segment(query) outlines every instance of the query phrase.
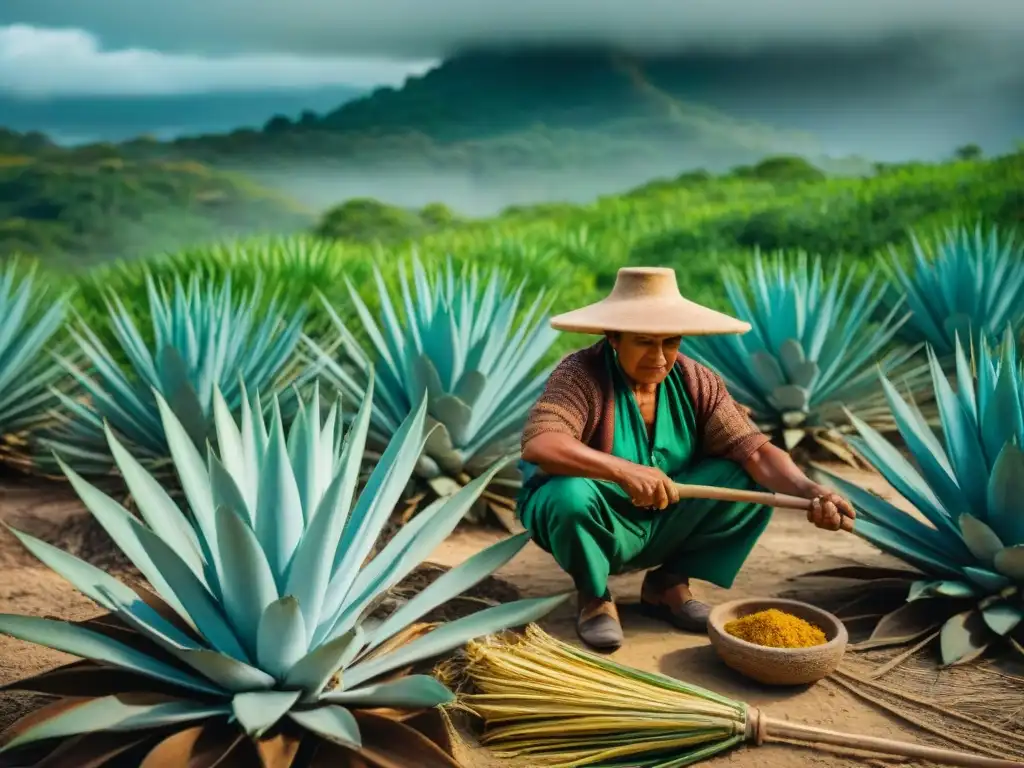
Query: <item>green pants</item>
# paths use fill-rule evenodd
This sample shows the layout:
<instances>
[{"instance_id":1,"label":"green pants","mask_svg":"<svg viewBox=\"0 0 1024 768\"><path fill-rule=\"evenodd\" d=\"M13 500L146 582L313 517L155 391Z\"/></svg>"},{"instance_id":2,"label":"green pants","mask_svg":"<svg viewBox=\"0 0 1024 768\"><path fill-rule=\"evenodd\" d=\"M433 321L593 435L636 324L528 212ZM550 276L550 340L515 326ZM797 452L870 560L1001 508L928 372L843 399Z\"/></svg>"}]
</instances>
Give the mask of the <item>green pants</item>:
<instances>
[{"instance_id":1,"label":"green pants","mask_svg":"<svg viewBox=\"0 0 1024 768\"><path fill-rule=\"evenodd\" d=\"M758 504L687 499L658 512L637 509L619 485L576 477L552 477L523 495L519 517L540 547L551 553L559 565L573 578L577 589L587 595L600 596L606 594L608 575L663 566L667 572L706 581L728 589L771 518L772 509ZM736 462L715 459L703 461L672 477L676 482L719 486L747 490L761 490Z\"/></svg>"}]
</instances>

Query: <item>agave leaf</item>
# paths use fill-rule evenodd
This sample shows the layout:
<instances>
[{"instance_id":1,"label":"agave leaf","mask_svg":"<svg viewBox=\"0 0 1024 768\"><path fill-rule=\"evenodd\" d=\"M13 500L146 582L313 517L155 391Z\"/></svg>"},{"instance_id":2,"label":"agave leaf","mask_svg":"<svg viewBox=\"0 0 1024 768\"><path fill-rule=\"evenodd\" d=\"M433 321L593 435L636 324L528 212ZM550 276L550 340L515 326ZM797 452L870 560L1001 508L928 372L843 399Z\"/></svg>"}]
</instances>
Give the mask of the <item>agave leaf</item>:
<instances>
[{"instance_id":1,"label":"agave leaf","mask_svg":"<svg viewBox=\"0 0 1024 768\"><path fill-rule=\"evenodd\" d=\"M782 411L803 411L808 407L810 400L810 392L803 387L789 384L774 388L769 396L769 401L775 406Z\"/></svg>"},{"instance_id":2,"label":"agave leaf","mask_svg":"<svg viewBox=\"0 0 1024 768\"><path fill-rule=\"evenodd\" d=\"M359 496L342 536L324 606L328 616L335 614L343 603L358 575L359 566L369 554L387 517L394 508L403 492L408 478L425 442L423 437L426 412L425 399L417 411L409 415L391 440Z\"/></svg>"},{"instance_id":3,"label":"agave leaf","mask_svg":"<svg viewBox=\"0 0 1024 768\"><path fill-rule=\"evenodd\" d=\"M248 735L258 739L281 719L297 702L302 692L296 691L258 691L234 694L231 706L233 714Z\"/></svg>"},{"instance_id":4,"label":"agave leaf","mask_svg":"<svg viewBox=\"0 0 1024 768\"><path fill-rule=\"evenodd\" d=\"M287 673L284 685L290 688L297 688L314 697L321 691L334 674L345 666L346 662L356 654L363 644L363 629L357 626L352 630L321 645L317 646L296 663Z\"/></svg>"},{"instance_id":5,"label":"agave leaf","mask_svg":"<svg viewBox=\"0 0 1024 768\"><path fill-rule=\"evenodd\" d=\"M777 359L772 355L766 352L756 352L750 356L750 363L755 373L762 383L763 387L769 391L773 391L787 384L785 375Z\"/></svg>"},{"instance_id":6,"label":"agave leaf","mask_svg":"<svg viewBox=\"0 0 1024 768\"><path fill-rule=\"evenodd\" d=\"M431 403L430 412L443 423L450 436L452 443L457 446L465 445L470 439L469 430L473 412L471 407L453 395L446 395Z\"/></svg>"},{"instance_id":7,"label":"agave leaf","mask_svg":"<svg viewBox=\"0 0 1024 768\"><path fill-rule=\"evenodd\" d=\"M907 445L929 486L937 497L942 500L943 508L955 517L969 508L969 504L957 483L955 476L942 447L926 424L921 423L911 408L888 379L883 378L882 382L885 395L900 433Z\"/></svg>"},{"instance_id":8,"label":"agave leaf","mask_svg":"<svg viewBox=\"0 0 1024 768\"><path fill-rule=\"evenodd\" d=\"M255 483L246 482L250 469L246 466L244 445L238 425L219 387L216 387L213 394L213 409L218 448L218 458L234 480L246 503L244 508L250 516L255 508L256 496L248 491L255 487Z\"/></svg>"},{"instance_id":9,"label":"agave leaf","mask_svg":"<svg viewBox=\"0 0 1024 768\"><path fill-rule=\"evenodd\" d=\"M212 564L219 574L221 566L215 555L219 551L215 510L209 476L207 472L206 465L197 449L171 409L159 393L154 392L167 440L168 447L174 462L182 487L203 539L202 543L206 548L205 552L212 554Z\"/></svg>"},{"instance_id":10,"label":"agave leaf","mask_svg":"<svg viewBox=\"0 0 1024 768\"><path fill-rule=\"evenodd\" d=\"M488 381L487 376L478 370L469 370L464 373L460 379L453 393L456 398L471 408L476 405L486 388Z\"/></svg>"},{"instance_id":11,"label":"agave leaf","mask_svg":"<svg viewBox=\"0 0 1024 768\"><path fill-rule=\"evenodd\" d=\"M329 634L346 632L358 618L359 614L379 595L394 585L410 572L444 541L462 519L497 472L510 461L509 457L494 465L486 472L459 491L455 496L431 505L408 523L360 573L353 585L351 592L354 598L343 603L340 614L333 622Z\"/></svg>"},{"instance_id":12,"label":"agave leaf","mask_svg":"<svg viewBox=\"0 0 1024 768\"><path fill-rule=\"evenodd\" d=\"M946 450L955 469L957 479L972 510L985 511L987 489L985 480L988 470L976 423L971 421L941 368L935 355L929 349L929 359L935 398L937 402L946 442Z\"/></svg>"},{"instance_id":13,"label":"agave leaf","mask_svg":"<svg viewBox=\"0 0 1024 768\"><path fill-rule=\"evenodd\" d=\"M461 646L469 640L497 631L534 622L568 599L569 593L546 598L527 599L488 608L463 618L443 624L426 635L409 643L394 651L356 664L346 671L346 688L352 688L389 672L421 661L439 656Z\"/></svg>"},{"instance_id":14,"label":"agave leaf","mask_svg":"<svg viewBox=\"0 0 1024 768\"><path fill-rule=\"evenodd\" d=\"M397 680L376 685L365 686L354 690L332 691L321 695L320 699L326 702L358 709L391 708L400 709L412 709L429 708L449 704L455 700L454 694L445 686L432 677L425 675L409 675Z\"/></svg>"},{"instance_id":15,"label":"agave leaf","mask_svg":"<svg viewBox=\"0 0 1024 768\"><path fill-rule=\"evenodd\" d=\"M1003 603L982 609L983 620L990 630L1001 636L1006 636L1024 621L1024 609L1007 603Z\"/></svg>"},{"instance_id":16,"label":"agave leaf","mask_svg":"<svg viewBox=\"0 0 1024 768\"><path fill-rule=\"evenodd\" d=\"M1010 584L1010 579L1006 576L999 574L987 569L968 566L963 568L964 573L973 583L977 585L987 594L991 594L999 592Z\"/></svg>"},{"instance_id":17,"label":"agave leaf","mask_svg":"<svg viewBox=\"0 0 1024 768\"><path fill-rule=\"evenodd\" d=\"M41 618L6 614L0 614L0 632L24 641L37 644L77 656L111 664L149 677L203 693L222 694L222 689L189 673L159 661L122 643L95 632L67 622Z\"/></svg>"},{"instance_id":18,"label":"agave leaf","mask_svg":"<svg viewBox=\"0 0 1024 768\"><path fill-rule=\"evenodd\" d=\"M1020 435L1024 435L1024 414L1021 400L1014 383L1018 370L1011 359L1005 359L1001 365L981 419L981 429L987 454L991 457L998 457L1007 443L1011 443ZM1007 344L1004 355L1012 355L1012 346Z\"/></svg>"},{"instance_id":19,"label":"agave leaf","mask_svg":"<svg viewBox=\"0 0 1024 768\"><path fill-rule=\"evenodd\" d=\"M82 501L108 534L154 587L160 596L182 617L191 622L188 612L159 568L152 560L147 545L155 542L159 545L164 543L112 498L87 482L58 458L58 463Z\"/></svg>"},{"instance_id":20,"label":"agave leaf","mask_svg":"<svg viewBox=\"0 0 1024 768\"><path fill-rule=\"evenodd\" d=\"M132 731L163 727L220 716L229 712L229 707L186 700L165 700L154 703L136 702L129 696L108 696L90 701L42 722L22 733L3 747L0 751L5 751L28 744L44 740L100 731Z\"/></svg>"},{"instance_id":21,"label":"agave leaf","mask_svg":"<svg viewBox=\"0 0 1024 768\"><path fill-rule=\"evenodd\" d=\"M445 391L437 370L429 356L421 353L412 362L412 371L414 376L415 384L406 394L410 402L417 402L425 396L429 402L434 402L443 396Z\"/></svg>"},{"instance_id":22,"label":"agave leaf","mask_svg":"<svg viewBox=\"0 0 1024 768\"><path fill-rule=\"evenodd\" d=\"M959 517L959 525L965 541L974 556L985 565L992 564L996 554L1003 549L1003 544L990 527L971 514L965 513Z\"/></svg>"},{"instance_id":23,"label":"agave leaf","mask_svg":"<svg viewBox=\"0 0 1024 768\"><path fill-rule=\"evenodd\" d=\"M943 616L944 603L937 601L924 601L916 600L906 604L884 616L878 623L867 641L861 644L862 647L882 647L905 644L916 640L937 629L948 615Z\"/></svg>"},{"instance_id":24,"label":"agave leaf","mask_svg":"<svg viewBox=\"0 0 1024 768\"><path fill-rule=\"evenodd\" d=\"M369 634L367 650L372 650L440 605L470 589L514 558L530 540L530 533L524 533L501 541L476 554L456 567L446 572L394 612Z\"/></svg>"},{"instance_id":25,"label":"agave leaf","mask_svg":"<svg viewBox=\"0 0 1024 768\"><path fill-rule=\"evenodd\" d=\"M266 607L260 620L257 639L257 656L260 668L279 679L284 679L290 669L306 654L308 647L305 627L299 602L294 596L286 595Z\"/></svg>"},{"instance_id":26,"label":"agave leaf","mask_svg":"<svg viewBox=\"0 0 1024 768\"><path fill-rule=\"evenodd\" d=\"M226 467L211 449L208 453L208 469L215 508L225 507L235 512L243 518L250 527L254 527L254 515L237 482Z\"/></svg>"},{"instance_id":27,"label":"agave leaf","mask_svg":"<svg viewBox=\"0 0 1024 768\"><path fill-rule=\"evenodd\" d=\"M971 610L960 613L952 617L943 625L940 635L940 643L942 662L944 666L969 663L980 656L989 646L989 633L980 612Z\"/></svg>"},{"instance_id":28,"label":"agave leaf","mask_svg":"<svg viewBox=\"0 0 1024 768\"><path fill-rule=\"evenodd\" d=\"M962 549L963 545L959 531L931 486L902 454L878 432L851 413L850 418L861 439L850 440L855 447L885 478L890 485L924 515L937 530L952 535L952 542L959 541ZM893 518L900 513L894 506L884 517Z\"/></svg>"},{"instance_id":29,"label":"agave leaf","mask_svg":"<svg viewBox=\"0 0 1024 768\"><path fill-rule=\"evenodd\" d=\"M247 662L252 658L240 643L235 629L227 621L217 600L172 548L160 538L143 527L138 525L139 541L149 560L161 575L162 581L182 607L179 615L198 631L213 648L240 661ZM175 603L169 603L174 610Z\"/></svg>"},{"instance_id":30,"label":"agave leaf","mask_svg":"<svg viewBox=\"0 0 1024 768\"><path fill-rule=\"evenodd\" d=\"M283 588L286 573L303 531L303 520L299 491L286 446L281 415L275 401L274 415L267 448L261 467L255 529L257 537L277 584Z\"/></svg>"},{"instance_id":31,"label":"agave leaf","mask_svg":"<svg viewBox=\"0 0 1024 768\"><path fill-rule=\"evenodd\" d=\"M332 705L306 710L293 710L288 713L290 717L302 727L330 741L352 749L359 749L362 743L358 723L350 711L341 706Z\"/></svg>"},{"instance_id":32,"label":"agave leaf","mask_svg":"<svg viewBox=\"0 0 1024 768\"><path fill-rule=\"evenodd\" d=\"M274 678L258 668L215 651L204 649L195 650L187 649L181 650L169 649L178 658L226 691L235 693L247 691L270 690L275 684Z\"/></svg>"},{"instance_id":33,"label":"agave leaf","mask_svg":"<svg viewBox=\"0 0 1024 768\"><path fill-rule=\"evenodd\" d=\"M123 446L110 429L108 424L104 426L109 447L116 464L141 515L151 530L170 545L188 565L198 579L204 582L204 563L198 539L187 519L178 506L164 489Z\"/></svg>"},{"instance_id":34,"label":"agave leaf","mask_svg":"<svg viewBox=\"0 0 1024 768\"><path fill-rule=\"evenodd\" d=\"M995 462L989 481L987 493L988 522L1000 539L1011 544L1024 542L1024 509L1021 504L1024 499L1024 452L1014 443L1006 443Z\"/></svg>"},{"instance_id":35,"label":"agave leaf","mask_svg":"<svg viewBox=\"0 0 1024 768\"><path fill-rule=\"evenodd\" d=\"M216 513L217 531L223 570L220 575L225 611L251 658L257 655L258 626L264 610L279 597L273 573L254 533L241 519L236 512L221 507Z\"/></svg>"},{"instance_id":36,"label":"agave leaf","mask_svg":"<svg viewBox=\"0 0 1024 768\"><path fill-rule=\"evenodd\" d=\"M932 584L931 590L937 595L954 598L971 598L977 596L977 592L971 585L961 581L939 581Z\"/></svg>"},{"instance_id":37,"label":"agave leaf","mask_svg":"<svg viewBox=\"0 0 1024 768\"><path fill-rule=\"evenodd\" d=\"M99 588L103 588L129 602L137 597L134 591L118 580L100 569L66 552L43 541L5 525L8 530L38 559L72 584L77 590L106 609L112 610L106 596Z\"/></svg>"},{"instance_id":38,"label":"agave leaf","mask_svg":"<svg viewBox=\"0 0 1024 768\"><path fill-rule=\"evenodd\" d=\"M346 443L340 462L340 469L324 494L308 528L298 546L285 590L286 594L294 594L304 610L306 636L312 638L317 626L336 556L336 550L348 517L360 470L371 414L373 383L371 376L368 396L362 403L346 438Z\"/></svg>"},{"instance_id":39,"label":"agave leaf","mask_svg":"<svg viewBox=\"0 0 1024 768\"><path fill-rule=\"evenodd\" d=\"M1024 583L1024 545L1018 545L1011 547L1007 547L996 554L994 560L994 564L997 571L1002 574L1019 583Z\"/></svg>"},{"instance_id":40,"label":"agave leaf","mask_svg":"<svg viewBox=\"0 0 1024 768\"><path fill-rule=\"evenodd\" d=\"M162 383L162 391L169 406L196 447L202 449L205 445L210 433L210 423L204 415L204 411L190 380L188 364L183 360L179 351L172 346L165 346L158 352L159 377Z\"/></svg>"}]
</instances>

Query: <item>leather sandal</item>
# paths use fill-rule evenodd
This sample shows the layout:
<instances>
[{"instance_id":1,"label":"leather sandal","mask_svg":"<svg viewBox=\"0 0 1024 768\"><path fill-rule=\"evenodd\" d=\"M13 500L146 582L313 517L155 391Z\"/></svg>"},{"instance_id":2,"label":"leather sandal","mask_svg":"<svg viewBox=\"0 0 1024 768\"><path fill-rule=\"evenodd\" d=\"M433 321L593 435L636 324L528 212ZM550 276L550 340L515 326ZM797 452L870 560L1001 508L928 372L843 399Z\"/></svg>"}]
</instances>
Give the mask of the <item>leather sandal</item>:
<instances>
[{"instance_id":1,"label":"leather sandal","mask_svg":"<svg viewBox=\"0 0 1024 768\"><path fill-rule=\"evenodd\" d=\"M578 635L583 642L595 650L611 652L621 647L624 637L616 606L612 600L579 597L580 610L576 627Z\"/></svg>"},{"instance_id":2,"label":"leather sandal","mask_svg":"<svg viewBox=\"0 0 1024 768\"><path fill-rule=\"evenodd\" d=\"M663 576L657 572L649 572L645 577L642 589L640 606L643 613L649 617L669 624L682 631L700 633L706 632L710 608L707 604L695 599L688 599L677 610L663 602L647 599L648 592L662 593L666 589L686 583L684 579L672 578L667 583L653 584Z\"/></svg>"}]
</instances>

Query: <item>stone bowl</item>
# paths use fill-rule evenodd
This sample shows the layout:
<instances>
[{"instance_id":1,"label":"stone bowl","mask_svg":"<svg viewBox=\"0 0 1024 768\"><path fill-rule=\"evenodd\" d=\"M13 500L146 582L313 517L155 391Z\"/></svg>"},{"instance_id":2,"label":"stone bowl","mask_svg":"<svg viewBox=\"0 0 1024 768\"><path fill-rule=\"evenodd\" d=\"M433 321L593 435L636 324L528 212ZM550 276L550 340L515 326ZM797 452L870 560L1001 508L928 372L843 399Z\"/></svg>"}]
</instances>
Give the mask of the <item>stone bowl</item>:
<instances>
[{"instance_id":1,"label":"stone bowl","mask_svg":"<svg viewBox=\"0 0 1024 768\"><path fill-rule=\"evenodd\" d=\"M810 684L827 676L837 668L844 654L848 641L848 633L842 621L832 614L806 603L778 598L755 598L732 601L713 607L708 620L708 635L719 657L731 668L750 679L766 685L793 686ZM731 621L772 607L816 625L824 632L827 642L823 645L806 648L774 648L757 645L728 634L723 627Z\"/></svg>"}]
</instances>

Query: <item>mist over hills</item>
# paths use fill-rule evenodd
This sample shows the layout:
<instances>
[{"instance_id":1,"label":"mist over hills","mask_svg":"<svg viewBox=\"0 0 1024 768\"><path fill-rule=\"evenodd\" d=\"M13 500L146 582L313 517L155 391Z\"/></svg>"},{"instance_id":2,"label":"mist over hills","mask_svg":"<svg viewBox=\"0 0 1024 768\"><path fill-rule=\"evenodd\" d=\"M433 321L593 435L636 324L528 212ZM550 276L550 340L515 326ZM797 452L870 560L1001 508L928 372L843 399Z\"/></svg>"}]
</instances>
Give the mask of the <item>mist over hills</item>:
<instances>
[{"instance_id":1,"label":"mist over hills","mask_svg":"<svg viewBox=\"0 0 1024 768\"><path fill-rule=\"evenodd\" d=\"M92 96L29 98L0 94L0 125L18 132L39 131L63 146L103 142L123 142L146 134L167 141L187 135L225 133L241 128L261 128L271 115L278 113L298 115L306 110L321 112L334 109L340 104L364 94L366 89L346 86L244 92L226 92L140 96Z\"/></svg>"},{"instance_id":2,"label":"mist over hills","mask_svg":"<svg viewBox=\"0 0 1024 768\"><path fill-rule=\"evenodd\" d=\"M370 92L338 87L290 91L133 98L81 98L31 102L0 98L0 120L35 132L0 132L0 249L69 253L131 252L153 242L168 248L219 236L306 229L325 211L350 198L372 198L410 210L442 202L462 217L487 217L511 207L545 202L586 203L661 178L679 177L699 169L716 175L754 166L766 157L801 156L827 176L871 176L877 161L941 160L965 143L982 145L962 157L1001 153L1023 135L1024 99L1003 99L1024 81L1010 70L972 90L970 77L951 85L913 61L832 56L838 68L827 72L807 49L737 64L737 59L706 55L642 56L593 47L466 51L398 88L382 87ZM67 147L73 138L103 140ZM948 111L973 105L961 115Z\"/></svg>"}]
</instances>

